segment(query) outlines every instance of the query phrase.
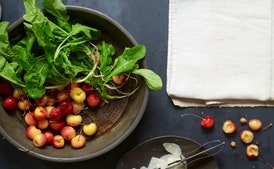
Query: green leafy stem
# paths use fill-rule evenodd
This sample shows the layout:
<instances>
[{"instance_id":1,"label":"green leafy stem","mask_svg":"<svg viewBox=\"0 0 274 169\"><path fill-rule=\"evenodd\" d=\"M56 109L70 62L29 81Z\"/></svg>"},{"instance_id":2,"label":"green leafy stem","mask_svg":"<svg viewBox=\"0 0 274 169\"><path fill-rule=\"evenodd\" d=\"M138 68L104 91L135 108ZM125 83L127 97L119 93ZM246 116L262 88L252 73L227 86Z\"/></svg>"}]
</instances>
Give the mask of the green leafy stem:
<instances>
[{"instance_id":1,"label":"green leafy stem","mask_svg":"<svg viewBox=\"0 0 274 169\"><path fill-rule=\"evenodd\" d=\"M28 93L29 97L35 99L39 98L50 88L57 88L72 83L80 83L84 82L93 85L104 98L111 99L119 98L133 94L138 88L139 80L131 75L143 77L148 87L153 90L160 90L162 87L161 77L151 70L143 68L139 68L139 62L146 56L146 49L144 45L137 45L130 48L126 47L121 55L117 56L116 51L112 44L105 41L99 41L101 34L100 30L81 24L70 21L65 7L61 0L43 0L42 5L49 15L46 16L39 8L37 0L24 0L24 4L26 11L23 17L25 30L24 34L20 34L14 38L10 39L8 31L9 22L0 22L0 76L13 84L21 87ZM122 74L127 74L129 78L136 82L136 88L129 92L124 92L116 85L112 81L112 77ZM108 90L113 90L118 91L118 95L111 95Z\"/></svg>"}]
</instances>

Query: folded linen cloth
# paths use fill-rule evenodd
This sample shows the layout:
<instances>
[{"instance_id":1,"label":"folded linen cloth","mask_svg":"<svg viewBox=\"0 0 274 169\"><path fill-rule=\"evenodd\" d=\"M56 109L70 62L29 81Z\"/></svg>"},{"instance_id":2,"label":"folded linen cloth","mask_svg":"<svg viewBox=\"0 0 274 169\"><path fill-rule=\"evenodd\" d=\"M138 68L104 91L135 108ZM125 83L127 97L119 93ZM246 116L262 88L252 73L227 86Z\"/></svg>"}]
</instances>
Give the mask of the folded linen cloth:
<instances>
[{"instance_id":1,"label":"folded linen cloth","mask_svg":"<svg viewBox=\"0 0 274 169\"><path fill-rule=\"evenodd\" d=\"M274 58L273 53L274 45L273 41L274 29L273 21L274 17L273 4L272 0L169 0L169 19L167 81L167 92L175 105L183 107L196 106L261 106L265 105L270 106L274 106Z\"/></svg>"}]
</instances>

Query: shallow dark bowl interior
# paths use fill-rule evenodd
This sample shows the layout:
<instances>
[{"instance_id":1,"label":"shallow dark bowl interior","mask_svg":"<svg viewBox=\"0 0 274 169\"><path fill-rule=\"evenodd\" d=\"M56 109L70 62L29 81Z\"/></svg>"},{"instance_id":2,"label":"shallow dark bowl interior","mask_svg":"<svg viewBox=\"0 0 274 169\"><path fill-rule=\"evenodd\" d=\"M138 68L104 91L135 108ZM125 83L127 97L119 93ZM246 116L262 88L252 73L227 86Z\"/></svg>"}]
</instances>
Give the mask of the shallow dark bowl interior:
<instances>
[{"instance_id":1,"label":"shallow dark bowl interior","mask_svg":"<svg viewBox=\"0 0 274 169\"><path fill-rule=\"evenodd\" d=\"M148 99L148 89L143 80L142 80L140 89L131 97L120 101L111 102L103 107L103 112L108 112L110 115L99 115L100 111L98 109L98 118L110 118L112 113L117 114L111 122L111 126L101 130L103 132L88 140L84 148L80 149L73 149L69 145L62 149L56 149L51 146L47 146L43 148L36 148L33 146L31 141L26 138L25 133L26 126L22 120L20 113L7 113L0 105L0 131L4 138L6 139L20 150L26 152L26 153L45 160L57 162L71 162L87 160L101 155L109 151L124 141L127 137L135 128L139 122L145 110ZM104 38L105 39L112 42L118 51L122 51L126 47L131 47L137 44L133 37L118 23L106 15L94 10L82 7L74 6L67 6L68 13L72 19L81 19L83 23L101 30ZM15 36L23 30L23 19L19 19L9 27L9 36ZM140 65L145 68L144 61ZM2 102L2 97L0 101Z\"/></svg>"}]
</instances>

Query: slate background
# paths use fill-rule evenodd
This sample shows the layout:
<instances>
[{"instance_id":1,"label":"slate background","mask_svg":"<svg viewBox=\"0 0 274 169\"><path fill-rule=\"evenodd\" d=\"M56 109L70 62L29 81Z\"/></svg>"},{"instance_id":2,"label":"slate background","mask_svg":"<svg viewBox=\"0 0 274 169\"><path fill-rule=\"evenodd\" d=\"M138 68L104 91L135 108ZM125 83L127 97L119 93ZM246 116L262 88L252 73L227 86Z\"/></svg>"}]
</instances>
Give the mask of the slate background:
<instances>
[{"instance_id":1,"label":"slate background","mask_svg":"<svg viewBox=\"0 0 274 169\"><path fill-rule=\"evenodd\" d=\"M241 130L247 128L247 126L240 125L239 120L242 116L248 119L257 118L262 120L265 125L270 122L274 122L274 109L264 107L256 108L179 108L174 106L167 95L166 90L167 45L168 41L168 0L63 0L63 4L85 6L97 10L106 14L117 21L128 30L139 43L146 45L147 49L146 59L148 67L160 75L163 80L164 86L162 90L158 91L150 91L148 105L144 115L139 124L130 136L121 144L109 152L97 158L81 162L65 164L44 161L31 156L20 151L4 139L0 139L0 169L57 169L61 168L74 169L86 168L101 169L115 169L116 164L123 154L129 151L134 147L144 141L156 137L166 135L175 135L189 138L201 143L216 139L220 139L226 142L224 150L214 157L221 169L264 169L268 167L259 160L251 160L246 157L244 146L239 140L238 135ZM23 0L0 0L2 7L2 20L13 22L21 17L24 13ZM273 128L271 128L260 135L260 152L262 157L267 161L274 165L273 151L274 151L273 139L274 141ZM198 119L189 117L185 119L180 118L180 115L185 113L194 113L200 115L212 115L216 121L215 127L211 131L206 131L200 127ZM228 119L233 119L238 125L238 133L232 137L226 136L221 129L222 123ZM232 140L237 142L238 146L234 149L229 146Z\"/></svg>"}]
</instances>

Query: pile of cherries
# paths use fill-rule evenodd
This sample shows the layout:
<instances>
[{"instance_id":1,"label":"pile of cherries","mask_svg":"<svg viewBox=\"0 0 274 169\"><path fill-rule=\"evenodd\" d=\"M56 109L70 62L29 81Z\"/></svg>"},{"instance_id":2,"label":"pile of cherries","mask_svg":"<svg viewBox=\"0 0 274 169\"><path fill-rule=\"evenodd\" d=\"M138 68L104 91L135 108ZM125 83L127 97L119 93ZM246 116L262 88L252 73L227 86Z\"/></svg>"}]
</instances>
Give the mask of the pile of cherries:
<instances>
[{"instance_id":1,"label":"pile of cherries","mask_svg":"<svg viewBox=\"0 0 274 169\"><path fill-rule=\"evenodd\" d=\"M97 130L97 124L91 119L87 124L83 123L83 119L82 112L88 107L99 107L101 103L101 97L96 93L91 85L84 83L70 84L63 88L47 90L45 94L39 100L31 100L21 88L13 88L9 82L2 82L0 85L0 93L3 97L3 106L9 113L18 109L23 112L24 121L27 126L26 129L26 137L31 140L34 146L39 147L43 147L47 145L52 145L56 148L63 148L68 143L74 148L82 148L86 142L86 137L95 135Z\"/></svg>"}]
</instances>

